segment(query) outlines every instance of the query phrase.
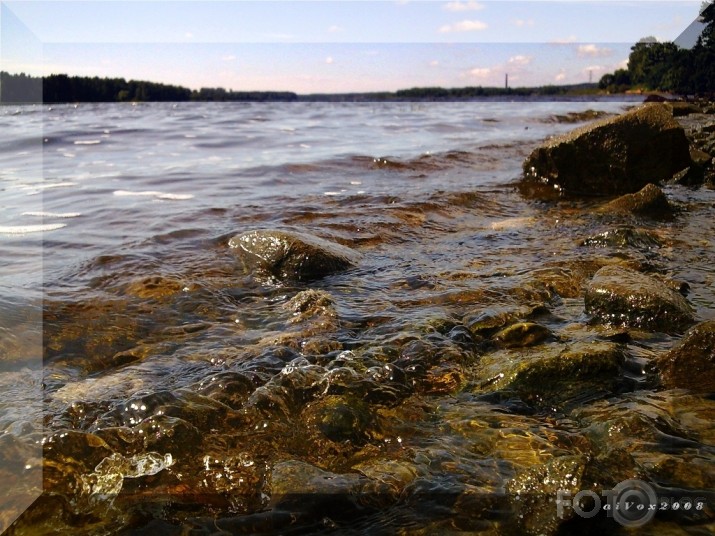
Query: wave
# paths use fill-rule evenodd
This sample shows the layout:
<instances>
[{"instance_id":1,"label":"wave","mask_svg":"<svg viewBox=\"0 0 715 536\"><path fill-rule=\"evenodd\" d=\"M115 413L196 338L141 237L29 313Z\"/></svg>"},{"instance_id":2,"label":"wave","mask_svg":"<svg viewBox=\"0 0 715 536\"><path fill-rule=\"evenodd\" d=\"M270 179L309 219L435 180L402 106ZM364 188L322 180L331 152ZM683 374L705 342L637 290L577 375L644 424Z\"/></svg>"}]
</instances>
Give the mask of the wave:
<instances>
[{"instance_id":1,"label":"wave","mask_svg":"<svg viewBox=\"0 0 715 536\"><path fill-rule=\"evenodd\" d=\"M147 196L165 200L186 200L194 198L194 194L179 194L165 193L157 191L137 191L117 190L112 193L116 196Z\"/></svg>"},{"instance_id":2,"label":"wave","mask_svg":"<svg viewBox=\"0 0 715 536\"><path fill-rule=\"evenodd\" d=\"M63 228L66 224L55 223L57 224L43 224L35 225L13 226L0 226L0 234L13 235L17 235L51 231Z\"/></svg>"},{"instance_id":3,"label":"wave","mask_svg":"<svg viewBox=\"0 0 715 536\"><path fill-rule=\"evenodd\" d=\"M58 213L38 211L39 212L23 212L22 215L25 216L39 217L48 218L73 218L78 217L82 214L78 212L66 213Z\"/></svg>"}]
</instances>

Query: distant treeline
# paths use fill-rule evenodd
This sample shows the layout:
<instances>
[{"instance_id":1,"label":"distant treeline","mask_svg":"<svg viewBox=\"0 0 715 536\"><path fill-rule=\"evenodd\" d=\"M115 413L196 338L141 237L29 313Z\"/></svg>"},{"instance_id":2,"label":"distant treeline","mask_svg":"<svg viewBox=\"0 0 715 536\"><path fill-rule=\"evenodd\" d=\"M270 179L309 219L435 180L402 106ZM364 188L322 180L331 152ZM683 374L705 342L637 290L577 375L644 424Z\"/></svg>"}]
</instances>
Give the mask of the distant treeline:
<instances>
[{"instance_id":1,"label":"distant treeline","mask_svg":"<svg viewBox=\"0 0 715 536\"><path fill-rule=\"evenodd\" d=\"M244 101L327 101L454 100L496 97L554 96L594 92L596 84L585 84L573 86L548 86L533 88L507 88L485 87L443 88L437 87L413 88L390 92L300 95L290 92L262 91L231 91L221 88L204 88L193 90L179 86L117 78L82 77L57 74L41 78L21 74L15 75L0 71L0 103L14 103L123 102Z\"/></svg>"},{"instance_id":2,"label":"distant treeline","mask_svg":"<svg viewBox=\"0 0 715 536\"><path fill-rule=\"evenodd\" d=\"M433 87L405 89L396 91L393 95L399 99L442 100L476 99L476 98L514 96L519 97L552 96L582 94L593 93L597 88L597 84L581 84L558 86L552 85L537 87L518 87L514 88L486 87L479 86L475 87L449 88Z\"/></svg>"},{"instance_id":3,"label":"distant treeline","mask_svg":"<svg viewBox=\"0 0 715 536\"><path fill-rule=\"evenodd\" d=\"M47 103L88 102L151 102L214 101L287 101L297 100L297 94L290 92L246 92L228 91L222 88L202 88L198 90L192 90L184 87L144 81L126 80L122 78L108 78L69 76L65 74L55 74L44 77L32 77L23 73L16 75L0 71L0 103L32 103L41 101Z\"/></svg>"},{"instance_id":4,"label":"distant treeline","mask_svg":"<svg viewBox=\"0 0 715 536\"><path fill-rule=\"evenodd\" d=\"M619 69L602 77L599 82L599 88L611 92L621 92L634 88L671 92L682 95L714 96L715 92L715 4L706 1L701 8L700 20L706 24L693 49L684 49L671 42L659 42L653 37L643 38L631 48L627 69Z\"/></svg>"}]
</instances>

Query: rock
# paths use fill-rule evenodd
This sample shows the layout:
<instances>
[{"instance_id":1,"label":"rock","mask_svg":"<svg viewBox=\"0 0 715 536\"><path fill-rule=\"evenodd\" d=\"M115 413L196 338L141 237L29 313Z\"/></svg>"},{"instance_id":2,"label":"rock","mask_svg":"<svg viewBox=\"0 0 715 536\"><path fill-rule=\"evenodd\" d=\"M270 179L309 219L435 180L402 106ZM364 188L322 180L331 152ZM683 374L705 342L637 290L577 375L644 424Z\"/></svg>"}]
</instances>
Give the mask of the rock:
<instances>
[{"instance_id":1,"label":"rock","mask_svg":"<svg viewBox=\"0 0 715 536\"><path fill-rule=\"evenodd\" d=\"M519 322L503 329L493 336L493 340L499 346L505 348L514 348L531 346L539 344L551 336L551 332L544 326L531 322Z\"/></svg>"},{"instance_id":2,"label":"rock","mask_svg":"<svg viewBox=\"0 0 715 536\"><path fill-rule=\"evenodd\" d=\"M539 349L539 353L513 352L507 354L499 353L483 356L479 369L479 376L485 379L479 388L490 391L505 389L515 391L524 400L538 405L565 402L572 398L577 398L587 392L601 391L605 389L611 391L615 389L625 357L623 351L617 344L605 342L583 342L564 347L555 347Z\"/></svg>"},{"instance_id":3,"label":"rock","mask_svg":"<svg viewBox=\"0 0 715 536\"><path fill-rule=\"evenodd\" d=\"M669 103L671 108L673 109L673 117L681 117L685 115L695 114L699 114L703 113L703 109L691 102L674 101Z\"/></svg>"},{"instance_id":4,"label":"rock","mask_svg":"<svg viewBox=\"0 0 715 536\"><path fill-rule=\"evenodd\" d=\"M691 158L694 164L701 166L706 166L712 164L713 157L708 153L704 151L697 148L690 148L690 154Z\"/></svg>"},{"instance_id":5,"label":"rock","mask_svg":"<svg viewBox=\"0 0 715 536\"><path fill-rule=\"evenodd\" d=\"M338 474L325 471L308 463L296 460L289 460L276 463L273 468L271 476L271 505L280 508L303 514L320 513L340 518L349 513L354 513L360 509L358 502L360 491L367 481L366 477L354 473Z\"/></svg>"},{"instance_id":6,"label":"rock","mask_svg":"<svg viewBox=\"0 0 715 536\"><path fill-rule=\"evenodd\" d=\"M246 269L252 271L264 272L283 280L303 281L317 279L355 266L361 256L352 249L308 234L276 230L256 230L237 235L229 240L229 246L236 250Z\"/></svg>"},{"instance_id":7,"label":"rock","mask_svg":"<svg viewBox=\"0 0 715 536\"><path fill-rule=\"evenodd\" d=\"M331 395L312 403L308 404L303 414L302 419L309 429L317 429L323 437L337 443L350 442L356 445L364 444L369 437L368 428L374 419L369 407L363 400L353 398L353 399L337 395Z\"/></svg>"},{"instance_id":8,"label":"rock","mask_svg":"<svg viewBox=\"0 0 715 536\"><path fill-rule=\"evenodd\" d=\"M673 101L669 103L669 104L672 109L672 113L674 117L678 117L693 114L699 113L703 113L702 109L696 105L692 103L680 101Z\"/></svg>"},{"instance_id":9,"label":"rock","mask_svg":"<svg viewBox=\"0 0 715 536\"><path fill-rule=\"evenodd\" d=\"M626 326L669 333L681 332L694 322L693 312L684 297L661 282L649 276L617 266L606 266L597 272L587 287L585 298L585 311L599 321L619 326Z\"/></svg>"},{"instance_id":10,"label":"rock","mask_svg":"<svg viewBox=\"0 0 715 536\"><path fill-rule=\"evenodd\" d=\"M612 247L621 248L632 247L638 249L648 250L661 247L663 244L657 236L650 232L643 230L638 230L631 227L620 227L615 229L603 232L587 238L580 243L581 246L602 247Z\"/></svg>"},{"instance_id":11,"label":"rock","mask_svg":"<svg viewBox=\"0 0 715 536\"><path fill-rule=\"evenodd\" d=\"M614 118L607 118L575 130L568 134L554 138L532 152L523 165L524 177L519 185L522 193L529 196L552 198L562 195L619 195L636 192L649 183L670 179L674 174L690 165L688 142L683 129L673 117L668 104L653 103L640 107Z\"/></svg>"},{"instance_id":12,"label":"rock","mask_svg":"<svg viewBox=\"0 0 715 536\"><path fill-rule=\"evenodd\" d=\"M505 488L511 500L514 511L514 519L518 519L519 525L518 533L528 535L556 535L563 520L554 503L554 499L561 493L568 492L568 497L572 497L585 487L582 483L582 477L587 460L585 455L566 455L556 457L541 465L530 467L520 472L506 484ZM573 517L575 512L568 508L568 513L564 511L563 516Z\"/></svg>"},{"instance_id":13,"label":"rock","mask_svg":"<svg viewBox=\"0 0 715 536\"><path fill-rule=\"evenodd\" d=\"M564 115L551 115L545 122L564 123L575 123L595 120L610 115L608 112L589 109L582 112L570 112Z\"/></svg>"},{"instance_id":14,"label":"rock","mask_svg":"<svg viewBox=\"0 0 715 536\"><path fill-rule=\"evenodd\" d=\"M655 185L650 183L636 193L632 194L626 194L608 203L601 208L598 212L611 213L629 213L647 217L658 220L671 220L674 215L674 209L661 189Z\"/></svg>"},{"instance_id":15,"label":"rock","mask_svg":"<svg viewBox=\"0 0 715 536\"><path fill-rule=\"evenodd\" d=\"M715 392L715 321L711 320L699 324L690 329L676 346L668 352L657 358L654 363L660 374L662 384L668 388L685 388L696 392L709 393Z\"/></svg>"}]
</instances>

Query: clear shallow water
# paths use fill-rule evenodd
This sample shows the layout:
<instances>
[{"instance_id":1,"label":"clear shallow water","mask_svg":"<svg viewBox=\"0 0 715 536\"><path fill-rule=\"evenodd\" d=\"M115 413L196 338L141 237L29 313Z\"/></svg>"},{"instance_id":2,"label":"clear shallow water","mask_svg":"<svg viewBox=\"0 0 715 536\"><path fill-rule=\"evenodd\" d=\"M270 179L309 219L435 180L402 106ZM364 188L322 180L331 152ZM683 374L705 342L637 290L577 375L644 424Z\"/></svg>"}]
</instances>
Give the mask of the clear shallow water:
<instances>
[{"instance_id":1,"label":"clear shallow water","mask_svg":"<svg viewBox=\"0 0 715 536\"><path fill-rule=\"evenodd\" d=\"M657 403L638 391L640 375L625 370L616 385L562 400L539 402L485 387L483 374L491 361L537 358L572 344L601 342L613 333L590 324L583 312L582 286L598 267L614 258L691 284L690 300L701 320L713 318L712 217L713 192L670 189L667 194L687 208L688 216L668 225L593 216L594 201L546 205L521 199L513 187L525 156L544 138L575 127L554 117L588 109L617 113L626 102L472 102L464 103L318 104L139 104L4 108L0 117L0 183L4 209L0 216L1 318L5 389L0 390L0 431L45 458L44 495L16 528L21 533L47 533L53 528L87 534L138 530L153 522L167 531L226 524L228 532L337 531L353 525L366 530L527 532L509 489L528 477L529 471L552 470L557 478L600 452L608 472L583 477L583 487L595 479L658 478L661 485L706 490L713 475L692 483L677 472L695 454L710 464L714 452L701 422L715 411L709 399L665 392ZM303 286L264 281L244 272L227 245L230 235L267 226L308 232L349 246L364 254L359 267ZM468 319L485 312L538 320L557 337L528 351L496 351L469 334ZM627 224L657 235L658 248L580 247L585 238ZM668 458L647 439L682 408L695 418L679 429L697 444ZM624 348L632 367L673 345L674 337L644 334ZM634 453L602 401L633 407L633 435L645 443ZM346 504L344 518L325 521L331 496L367 496L367 508ZM606 427L633 462L621 474L599 431ZM557 530L554 510L530 512L536 532ZM294 300L308 290L325 292L329 302L303 311ZM316 500L297 505L284 498L301 489ZM317 485L328 477L336 488ZM283 514L296 511L292 525Z\"/></svg>"}]
</instances>

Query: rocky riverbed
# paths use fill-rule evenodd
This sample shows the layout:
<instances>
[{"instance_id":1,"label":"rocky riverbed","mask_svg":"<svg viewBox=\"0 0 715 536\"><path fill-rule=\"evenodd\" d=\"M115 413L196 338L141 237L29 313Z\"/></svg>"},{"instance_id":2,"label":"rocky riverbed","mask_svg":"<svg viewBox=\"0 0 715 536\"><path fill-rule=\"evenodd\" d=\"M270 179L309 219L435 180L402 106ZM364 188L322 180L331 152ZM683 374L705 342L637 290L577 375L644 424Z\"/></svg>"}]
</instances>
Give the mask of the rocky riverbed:
<instances>
[{"instance_id":1,"label":"rocky riverbed","mask_svg":"<svg viewBox=\"0 0 715 536\"><path fill-rule=\"evenodd\" d=\"M13 534L363 534L632 534L629 523L641 524L638 534L710 534L715 528L715 239L715 115L710 104L685 111L670 104L654 104L590 123L536 147L504 146L502 154L524 161L524 176L497 188L430 191L417 198L332 197L321 206L290 207L279 218L221 212L236 221L235 231L208 238L190 233L161 237L181 259L178 265L134 251L96 259L84 267L94 299L75 302L45 298L45 428L30 438L43 444L44 493L8 531ZM589 518L556 501L588 490L591 499L634 479L658 496L655 513L620 517L602 508ZM468 173L471 166L498 166L480 154L451 153L405 161L374 161L370 172L406 174ZM25 444L6 435L2 455L21 453Z\"/></svg>"}]
</instances>

